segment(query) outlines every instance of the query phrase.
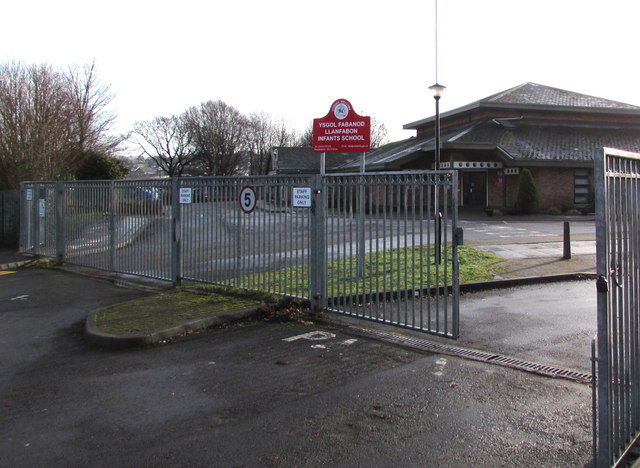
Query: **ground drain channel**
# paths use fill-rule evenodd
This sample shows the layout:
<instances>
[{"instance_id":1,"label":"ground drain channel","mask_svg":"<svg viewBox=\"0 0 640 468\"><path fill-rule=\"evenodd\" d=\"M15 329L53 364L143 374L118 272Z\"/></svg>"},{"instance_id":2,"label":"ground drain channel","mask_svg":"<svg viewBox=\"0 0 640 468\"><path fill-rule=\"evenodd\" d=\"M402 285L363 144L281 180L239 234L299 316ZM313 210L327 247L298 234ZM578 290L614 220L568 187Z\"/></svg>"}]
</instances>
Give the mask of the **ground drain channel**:
<instances>
[{"instance_id":1,"label":"ground drain channel","mask_svg":"<svg viewBox=\"0 0 640 468\"><path fill-rule=\"evenodd\" d=\"M553 367L490 353L441 344L419 339L372 330L355 327L348 327L351 332L359 335L376 339L390 343L409 347L418 350L450 355L507 367L527 372L554 378L560 378L581 383L591 384L592 375L588 373Z\"/></svg>"}]
</instances>

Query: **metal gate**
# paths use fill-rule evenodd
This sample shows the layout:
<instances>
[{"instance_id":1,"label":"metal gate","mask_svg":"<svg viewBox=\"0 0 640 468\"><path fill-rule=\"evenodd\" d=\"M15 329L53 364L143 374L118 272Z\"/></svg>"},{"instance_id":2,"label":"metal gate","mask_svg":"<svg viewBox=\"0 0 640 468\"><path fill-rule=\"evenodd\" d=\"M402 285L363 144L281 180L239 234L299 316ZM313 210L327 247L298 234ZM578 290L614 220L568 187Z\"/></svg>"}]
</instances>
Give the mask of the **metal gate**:
<instances>
[{"instance_id":1,"label":"metal gate","mask_svg":"<svg viewBox=\"0 0 640 468\"><path fill-rule=\"evenodd\" d=\"M459 287L457 237L457 187L456 171L441 172L415 172L348 175L329 175L324 178L324 196L322 200L326 217L322 222L326 239L316 239L317 244L326 244L325 265L318 265L326 271L326 284L314 285L327 300L322 306L339 313L414 329L457 339L459 333L458 312Z\"/></svg>"},{"instance_id":2,"label":"metal gate","mask_svg":"<svg viewBox=\"0 0 640 468\"><path fill-rule=\"evenodd\" d=\"M594 346L597 382L594 386L594 445L595 465L600 468L616 465L640 433L640 155L606 148L596 150L594 175L596 215L597 267L598 276L597 291L597 334Z\"/></svg>"},{"instance_id":3,"label":"metal gate","mask_svg":"<svg viewBox=\"0 0 640 468\"><path fill-rule=\"evenodd\" d=\"M325 175L184 178L155 180L37 183L22 183L23 215L21 229L21 251L58 258L67 263L182 283L188 281L219 284L309 299L315 311L327 310L455 338L458 334L458 297L459 293L457 243L457 180L455 171L420 172Z\"/></svg>"}]
</instances>

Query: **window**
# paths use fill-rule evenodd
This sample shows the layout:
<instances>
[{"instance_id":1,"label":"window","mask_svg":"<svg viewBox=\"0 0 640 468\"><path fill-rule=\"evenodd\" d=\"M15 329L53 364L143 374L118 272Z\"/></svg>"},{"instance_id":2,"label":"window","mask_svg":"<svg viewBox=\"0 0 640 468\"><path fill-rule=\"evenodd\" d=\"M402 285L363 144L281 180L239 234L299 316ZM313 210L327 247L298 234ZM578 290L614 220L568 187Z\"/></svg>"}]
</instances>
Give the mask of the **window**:
<instances>
[{"instance_id":1,"label":"window","mask_svg":"<svg viewBox=\"0 0 640 468\"><path fill-rule=\"evenodd\" d=\"M590 169L575 169L574 174L574 203L577 205L586 205L590 203L591 197Z\"/></svg>"}]
</instances>

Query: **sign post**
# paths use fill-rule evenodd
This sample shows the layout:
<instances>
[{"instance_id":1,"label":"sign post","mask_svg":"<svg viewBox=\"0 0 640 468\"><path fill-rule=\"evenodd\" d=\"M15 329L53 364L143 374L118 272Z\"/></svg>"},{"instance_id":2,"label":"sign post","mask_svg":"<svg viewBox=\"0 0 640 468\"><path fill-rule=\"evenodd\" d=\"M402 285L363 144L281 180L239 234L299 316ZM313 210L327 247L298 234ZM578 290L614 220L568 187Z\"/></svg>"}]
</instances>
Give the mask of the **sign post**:
<instances>
[{"instance_id":1,"label":"sign post","mask_svg":"<svg viewBox=\"0 0 640 468\"><path fill-rule=\"evenodd\" d=\"M326 171L325 164L325 152L362 152L360 172L364 175L364 154L370 151L371 129L370 117L357 115L349 101L345 99L338 99L332 105L329 112L325 117L313 120L313 140L312 151L321 153L320 174L324 175ZM357 249L358 253L357 264L357 273L359 277L364 277L365 254L364 217L365 193L364 178L362 175L359 181L358 202Z\"/></svg>"}]
</instances>

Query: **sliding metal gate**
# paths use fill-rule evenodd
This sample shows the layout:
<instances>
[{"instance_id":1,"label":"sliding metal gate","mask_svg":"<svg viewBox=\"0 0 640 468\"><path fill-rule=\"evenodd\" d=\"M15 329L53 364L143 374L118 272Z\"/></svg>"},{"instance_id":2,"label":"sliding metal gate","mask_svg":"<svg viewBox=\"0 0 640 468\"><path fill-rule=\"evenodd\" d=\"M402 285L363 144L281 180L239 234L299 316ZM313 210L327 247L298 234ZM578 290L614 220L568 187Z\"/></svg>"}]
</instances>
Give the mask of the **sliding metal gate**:
<instances>
[{"instance_id":1,"label":"sliding metal gate","mask_svg":"<svg viewBox=\"0 0 640 468\"><path fill-rule=\"evenodd\" d=\"M597 304L597 355L594 360L597 364L597 384L594 388L594 442L596 466L601 468L615 465L640 434L640 155L604 148L595 152L595 190L598 287Z\"/></svg>"},{"instance_id":2,"label":"sliding metal gate","mask_svg":"<svg viewBox=\"0 0 640 468\"><path fill-rule=\"evenodd\" d=\"M21 251L58 258L64 262L116 272L180 282L189 281L226 285L309 299L314 310L328 310L454 338L458 336L458 258L454 234L457 229L457 202L456 173L451 171L320 175L191 178L92 182L22 183Z\"/></svg>"}]
</instances>

